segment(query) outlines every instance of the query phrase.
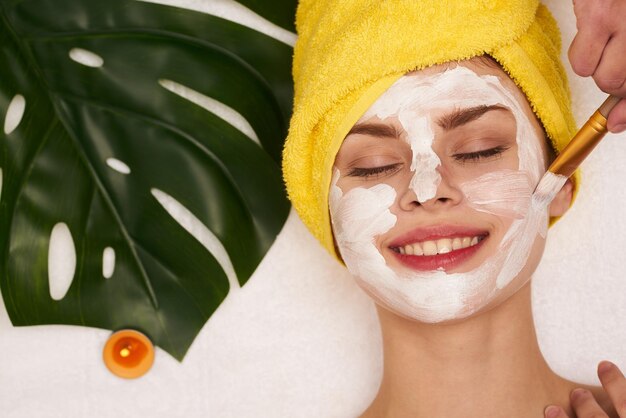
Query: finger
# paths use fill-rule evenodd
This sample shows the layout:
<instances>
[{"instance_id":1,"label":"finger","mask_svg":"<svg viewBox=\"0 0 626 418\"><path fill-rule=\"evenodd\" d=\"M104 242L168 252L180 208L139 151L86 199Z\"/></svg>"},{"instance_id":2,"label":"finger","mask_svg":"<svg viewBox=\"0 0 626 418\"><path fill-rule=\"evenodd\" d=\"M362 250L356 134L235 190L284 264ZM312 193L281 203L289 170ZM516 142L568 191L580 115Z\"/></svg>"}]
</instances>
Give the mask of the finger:
<instances>
[{"instance_id":1,"label":"finger","mask_svg":"<svg viewBox=\"0 0 626 418\"><path fill-rule=\"evenodd\" d=\"M569 418L561 407L554 405L549 405L544 411L544 417L547 418Z\"/></svg>"},{"instance_id":2,"label":"finger","mask_svg":"<svg viewBox=\"0 0 626 418\"><path fill-rule=\"evenodd\" d=\"M618 133L622 132L626 130L626 99L622 99L611 111L608 118L607 123L607 127L609 131L614 133Z\"/></svg>"},{"instance_id":3,"label":"finger","mask_svg":"<svg viewBox=\"0 0 626 418\"><path fill-rule=\"evenodd\" d=\"M583 25L579 30L571 44L568 51L568 55L572 68L576 74L585 77L593 75L599 63L604 49L610 37L610 33L599 25Z\"/></svg>"},{"instance_id":4,"label":"finger","mask_svg":"<svg viewBox=\"0 0 626 418\"><path fill-rule=\"evenodd\" d=\"M571 403L575 413L578 418L585 418L590 417L599 418L601 417L608 418L608 416L597 403L591 392L585 389L577 388L570 395Z\"/></svg>"},{"instance_id":5,"label":"finger","mask_svg":"<svg viewBox=\"0 0 626 418\"><path fill-rule=\"evenodd\" d=\"M626 97L626 61L624 58L624 51L626 51L626 34L622 34L610 38L603 51L599 62L593 74L594 81L605 92L621 97Z\"/></svg>"},{"instance_id":6,"label":"finger","mask_svg":"<svg viewBox=\"0 0 626 418\"><path fill-rule=\"evenodd\" d=\"M598 375L605 390L608 394L619 417L626 418L626 379L617 366L607 361L602 361L598 367Z\"/></svg>"}]
</instances>

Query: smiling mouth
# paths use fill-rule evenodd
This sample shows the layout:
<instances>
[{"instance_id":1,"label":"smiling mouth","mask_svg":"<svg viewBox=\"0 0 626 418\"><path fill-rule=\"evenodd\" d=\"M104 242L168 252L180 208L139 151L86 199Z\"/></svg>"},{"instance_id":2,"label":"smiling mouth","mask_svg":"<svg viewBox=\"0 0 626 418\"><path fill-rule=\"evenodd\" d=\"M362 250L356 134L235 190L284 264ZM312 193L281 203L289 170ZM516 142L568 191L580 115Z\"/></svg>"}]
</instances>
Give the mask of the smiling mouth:
<instances>
[{"instance_id":1,"label":"smiling mouth","mask_svg":"<svg viewBox=\"0 0 626 418\"><path fill-rule=\"evenodd\" d=\"M474 255L483 244L490 234L487 233L477 235L450 237L430 240L418 241L397 246L389 247L398 260L403 264L411 269L423 271L436 270L442 270L447 271L458 267Z\"/></svg>"},{"instance_id":2,"label":"smiling mouth","mask_svg":"<svg viewBox=\"0 0 626 418\"><path fill-rule=\"evenodd\" d=\"M469 236L464 237L444 238L436 240L430 240L408 244L396 247L389 247L394 251L400 254L406 255L427 256L432 256L440 254L447 254L451 252L468 248L476 245L487 237L484 233L483 235Z\"/></svg>"}]
</instances>

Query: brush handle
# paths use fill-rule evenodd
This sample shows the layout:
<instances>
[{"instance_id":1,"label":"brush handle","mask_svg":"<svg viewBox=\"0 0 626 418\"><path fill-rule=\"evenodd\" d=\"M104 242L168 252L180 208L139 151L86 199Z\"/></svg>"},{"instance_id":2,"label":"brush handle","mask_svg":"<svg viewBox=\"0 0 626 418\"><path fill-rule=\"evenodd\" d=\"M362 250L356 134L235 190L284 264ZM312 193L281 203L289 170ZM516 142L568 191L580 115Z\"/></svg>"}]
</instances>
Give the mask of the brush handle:
<instances>
[{"instance_id":1,"label":"brush handle","mask_svg":"<svg viewBox=\"0 0 626 418\"><path fill-rule=\"evenodd\" d=\"M621 98L610 95L598 109L581 128L548 168L550 172L568 177L571 176L583 161L591 152L604 136L607 132L606 124L609 113Z\"/></svg>"},{"instance_id":2,"label":"brush handle","mask_svg":"<svg viewBox=\"0 0 626 418\"><path fill-rule=\"evenodd\" d=\"M609 96L598 109L598 112L608 120L608 116L611 111L617 104L621 99L621 98L613 95L609 95Z\"/></svg>"}]
</instances>

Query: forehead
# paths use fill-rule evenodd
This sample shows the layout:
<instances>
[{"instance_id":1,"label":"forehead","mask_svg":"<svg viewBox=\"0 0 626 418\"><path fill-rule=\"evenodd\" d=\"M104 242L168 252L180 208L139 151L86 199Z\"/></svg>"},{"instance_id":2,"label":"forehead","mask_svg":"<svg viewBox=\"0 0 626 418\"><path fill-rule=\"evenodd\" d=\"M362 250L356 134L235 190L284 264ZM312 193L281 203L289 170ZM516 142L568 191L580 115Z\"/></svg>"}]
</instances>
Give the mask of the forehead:
<instances>
[{"instance_id":1,"label":"forehead","mask_svg":"<svg viewBox=\"0 0 626 418\"><path fill-rule=\"evenodd\" d=\"M474 61L462 61L464 62L441 65L410 73L402 77L377 99L375 103L367 110L357 123L376 117L381 120L407 111L424 116L430 112L452 108L466 108L479 105L494 105L499 104L511 109L516 107L530 118L534 116L524 96L509 77L498 66L481 64Z\"/></svg>"},{"instance_id":2,"label":"forehead","mask_svg":"<svg viewBox=\"0 0 626 418\"><path fill-rule=\"evenodd\" d=\"M449 63L409 73L399 79L378 98L355 124L345 139L337 156L351 155L350 150L359 150L358 146L345 150L347 144L361 141L365 136L352 133L364 133L370 142L380 136L403 137L405 142L417 141L429 150L435 143L440 144L439 121L445 120L456 113L466 113L474 109L499 108L508 111L510 118L494 117L491 111L489 121L476 125L480 122L463 123L461 128L478 135L474 129L484 130L487 123L490 129L499 129L514 123L516 131L516 141L521 158L520 169L532 172L536 171L532 160L539 159L542 163L549 155L549 149L542 126L534 114L525 96L508 75L496 64L487 64L483 61L469 60L458 63ZM394 134L381 135L379 130L373 133L354 131L360 126L380 128L384 127L393 128ZM447 141L453 136L447 136Z\"/></svg>"}]
</instances>

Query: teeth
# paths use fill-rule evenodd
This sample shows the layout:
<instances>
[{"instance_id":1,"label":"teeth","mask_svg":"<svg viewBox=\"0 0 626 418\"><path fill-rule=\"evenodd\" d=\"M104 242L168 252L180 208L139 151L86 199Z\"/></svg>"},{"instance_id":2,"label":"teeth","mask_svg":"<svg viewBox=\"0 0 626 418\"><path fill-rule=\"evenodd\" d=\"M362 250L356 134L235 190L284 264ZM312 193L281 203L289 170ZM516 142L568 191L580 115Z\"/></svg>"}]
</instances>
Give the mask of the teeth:
<instances>
[{"instance_id":1,"label":"teeth","mask_svg":"<svg viewBox=\"0 0 626 418\"><path fill-rule=\"evenodd\" d=\"M450 239L442 239L437 241L437 250L438 254L443 254L448 253L453 250L452 249L452 240Z\"/></svg>"},{"instance_id":2,"label":"teeth","mask_svg":"<svg viewBox=\"0 0 626 418\"><path fill-rule=\"evenodd\" d=\"M437 245L435 241L426 241L422 243L424 254L424 255L429 256L438 254L437 253Z\"/></svg>"},{"instance_id":3,"label":"teeth","mask_svg":"<svg viewBox=\"0 0 626 418\"><path fill-rule=\"evenodd\" d=\"M473 237L457 237L453 239L447 238L434 241L426 241L419 243L408 244L397 249L400 254L412 255L423 256L421 255L430 256L440 254L445 254L455 250L466 248L476 245L479 241L478 235Z\"/></svg>"}]
</instances>

